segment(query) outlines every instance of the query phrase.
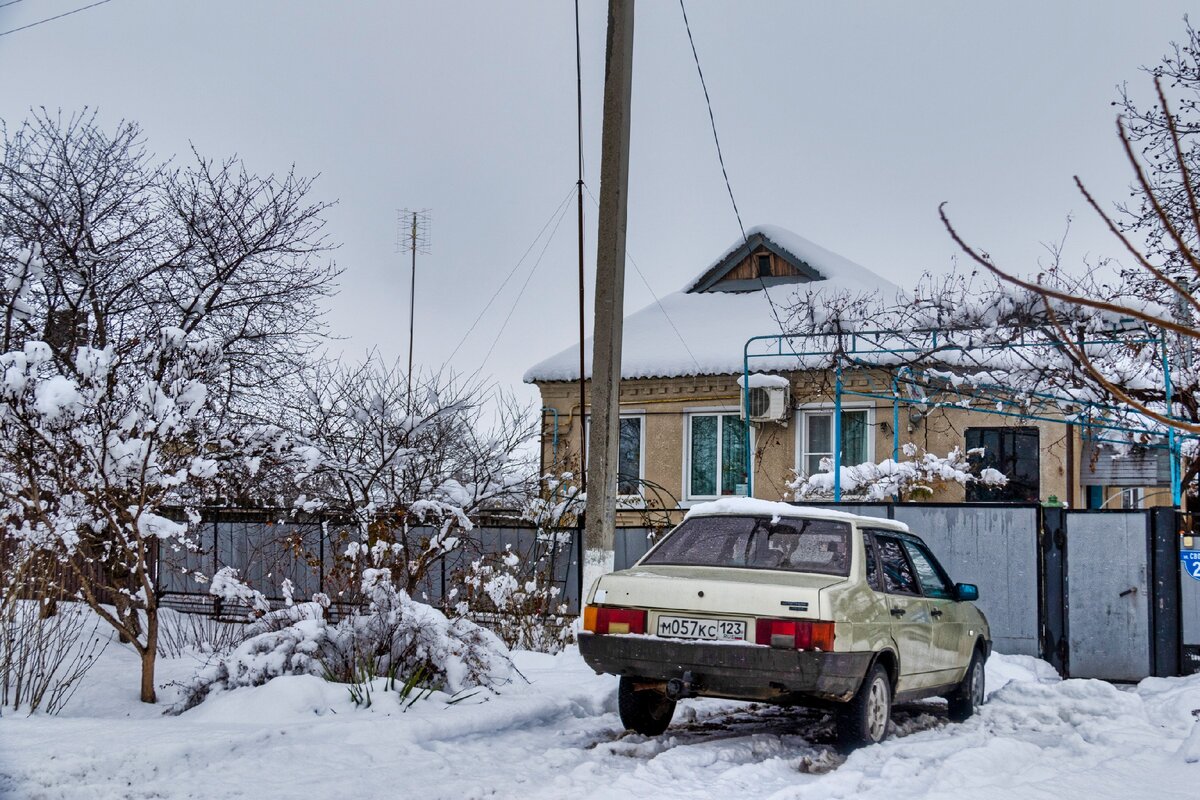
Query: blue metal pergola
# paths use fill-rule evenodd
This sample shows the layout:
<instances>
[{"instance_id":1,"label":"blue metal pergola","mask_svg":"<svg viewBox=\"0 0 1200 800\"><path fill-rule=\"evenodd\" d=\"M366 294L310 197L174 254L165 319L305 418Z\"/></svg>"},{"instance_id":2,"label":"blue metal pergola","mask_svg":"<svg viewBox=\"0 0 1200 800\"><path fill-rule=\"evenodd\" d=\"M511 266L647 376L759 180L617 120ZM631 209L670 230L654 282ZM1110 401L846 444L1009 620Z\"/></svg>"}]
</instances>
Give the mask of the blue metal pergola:
<instances>
[{"instance_id":1,"label":"blue metal pergola","mask_svg":"<svg viewBox=\"0 0 1200 800\"><path fill-rule=\"evenodd\" d=\"M910 405L937 408L959 407L972 412L1080 427L1086 440L1129 445L1131 436L1141 438L1138 446L1169 450L1172 505L1180 506L1182 494L1180 464L1182 439L1198 437L1179 433L1175 428L1158 424L1120 405L1045 392L1017 390L979 377L987 372L979 367L978 354L1028 351L1031 347L1062 351L1067 345L1056 340L1018 341L1002 344L980 344L971 339L971 331L921 330L877 330L839 333L772 334L750 337L743 347L743 387L750 387L751 362L769 360L768 368L820 370L834 369L833 448L833 501L841 502L842 404L844 395L892 402L893 460L900 459L900 407ZM1076 347L1155 347L1161 358L1166 417L1171 417L1173 387L1165 340L1142 331L1114 331L1110 338L1099 337L1071 343ZM746 425L745 460L747 493L753 497L753 454L750 443L751 427ZM863 372L868 389L848 389L843 376L846 369ZM967 355L972 367L956 373L948 357L955 353ZM870 370L887 372L888 386L880 386ZM750 419L749 391L743 391L744 417ZM937 358L938 366L921 363Z\"/></svg>"}]
</instances>

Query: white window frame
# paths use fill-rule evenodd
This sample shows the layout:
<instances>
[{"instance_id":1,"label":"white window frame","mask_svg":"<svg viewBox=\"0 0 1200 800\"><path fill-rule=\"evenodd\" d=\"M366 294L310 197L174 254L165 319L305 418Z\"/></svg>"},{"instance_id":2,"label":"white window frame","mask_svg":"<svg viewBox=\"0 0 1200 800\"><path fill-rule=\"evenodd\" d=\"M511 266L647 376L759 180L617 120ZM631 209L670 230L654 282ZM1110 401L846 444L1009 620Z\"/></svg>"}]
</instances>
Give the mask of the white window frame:
<instances>
[{"instance_id":1,"label":"white window frame","mask_svg":"<svg viewBox=\"0 0 1200 800\"><path fill-rule=\"evenodd\" d=\"M639 432L639 446L638 492L631 494L620 494L618 478L618 502L627 506L641 504L644 500L644 486L646 463L646 413L644 410L621 412L618 419L640 419ZM586 414L585 419L585 435L590 443L591 414ZM585 455L584 471L588 470L586 460L590 455L590 447ZM618 450L619 448L619 430L618 432ZM619 452L618 454L618 469L619 467Z\"/></svg>"},{"instance_id":2,"label":"white window frame","mask_svg":"<svg viewBox=\"0 0 1200 800\"><path fill-rule=\"evenodd\" d=\"M696 502L710 501L733 495L723 495L719 493L721 468L723 461L723 446L720 431L721 422L718 422L717 449L717 494L702 495L691 493L692 422L694 416L741 416L743 410L735 405L709 408L693 408L684 410L683 441L683 468L681 492L681 505L686 506ZM750 449L753 454L755 438L755 425L748 423L750 432Z\"/></svg>"},{"instance_id":3,"label":"white window frame","mask_svg":"<svg viewBox=\"0 0 1200 800\"><path fill-rule=\"evenodd\" d=\"M811 404L796 405L796 410L800 423L796 425L795 460L794 466L798 474L805 475L806 462L809 455L807 448L809 421L812 416L830 416L831 427L830 435L833 439L832 419L835 408L834 403L815 403ZM874 461L876 452L876 443L875 438L876 406L859 403L848 404L843 403L841 409L843 413L853 411L866 411L867 436L866 447L868 461ZM832 457L833 452L820 454Z\"/></svg>"},{"instance_id":4,"label":"white window frame","mask_svg":"<svg viewBox=\"0 0 1200 800\"><path fill-rule=\"evenodd\" d=\"M1142 487L1127 487L1120 490L1120 508L1128 510L1145 509L1145 489Z\"/></svg>"}]
</instances>

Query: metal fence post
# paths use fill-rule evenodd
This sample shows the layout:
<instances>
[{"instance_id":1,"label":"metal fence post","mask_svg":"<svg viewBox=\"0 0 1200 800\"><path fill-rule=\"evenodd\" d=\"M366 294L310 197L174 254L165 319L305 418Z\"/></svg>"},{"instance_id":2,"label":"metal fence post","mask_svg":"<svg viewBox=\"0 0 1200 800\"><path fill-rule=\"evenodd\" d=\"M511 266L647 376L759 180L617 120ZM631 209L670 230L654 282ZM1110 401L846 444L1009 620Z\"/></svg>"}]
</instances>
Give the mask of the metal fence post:
<instances>
[{"instance_id":1,"label":"metal fence post","mask_svg":"<svg viewBox=\"0 0 1200 800\"><path fill-rule=\"evenodd\" d=\"M1148 524L1151 581L1150 628L1152 637L1151 674L1160 677L1182 675L1182 598L1179 525L1181 521L1177 508L1151 508Z\"/></svg>"},{"instance_id":2,"label":"metal fence post","mask_svg":"<svg viewBox=\"0 0 1200 800\"><path fill-rule=\"evenodd\" d=\"M446 564L447 554L444 552L439 560L440 570L440 585L439 589L440 595L439 600L443 609L448 609L447 592L447 585Z\"/></svg>"},{"instance_id":3,"label":"metal fence post","mask_svg":"<svg viewBox=\"0 0 1200 800\"><path fill-rule=\"evenodd\" d=\"M325 541L327 533L327 526L323 519L318 525L318 547L319 553L318 576L318 591L325 594Z\"/></svg>"},{"instance_id":4,"label":"metal fence post","mask_svg":"<svg viewBox=\"0 0 1200 800\"><path fill-rule=\"evenodd\" d=\"M1042 658L1047 661L1065 677L1069 677L1068 608L1069 604L1066 567L1067 551L1067 526L1065 508L1038 508L1039 526L1039 569L1038 582L1040 587L1038 608Z\"/></svg>"},{"instance_id":5,"label":"metal fence post","mask_svg":"<svg viewBox=\"0 0 1200 800\"><path fill-rule=\"evenodd\" d=\"M575 533L576 539L576 573L578 589L578 613L582 616L585 599L585 593L587 588L584 584L583 566L584 562L584 527L583 513L577 517L578 526Z\"/></svg>"}]
</instances>

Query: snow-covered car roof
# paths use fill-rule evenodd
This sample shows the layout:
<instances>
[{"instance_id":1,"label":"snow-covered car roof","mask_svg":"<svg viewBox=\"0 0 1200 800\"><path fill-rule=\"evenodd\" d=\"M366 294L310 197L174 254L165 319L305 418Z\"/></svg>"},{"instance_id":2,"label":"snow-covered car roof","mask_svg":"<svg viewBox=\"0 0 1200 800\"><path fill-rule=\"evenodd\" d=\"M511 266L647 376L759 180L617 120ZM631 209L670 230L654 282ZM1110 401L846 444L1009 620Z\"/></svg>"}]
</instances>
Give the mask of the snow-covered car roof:
<instances>
[{"instance_id":1,"label":"snow-covered car roof","mask_svg":"<svg viewBox=\"0 0 1200 800\"><path fill-rule=\"evenodd\" d=\"M692 506L685 515L685 519L702 516L754 516L758 517L820 519L843 521L908 532L909 528L905 523L889 519L856 514L825 507L802 506L781 502L742 497L730 497L702 503Z\"/></svg>"}]
</instances>

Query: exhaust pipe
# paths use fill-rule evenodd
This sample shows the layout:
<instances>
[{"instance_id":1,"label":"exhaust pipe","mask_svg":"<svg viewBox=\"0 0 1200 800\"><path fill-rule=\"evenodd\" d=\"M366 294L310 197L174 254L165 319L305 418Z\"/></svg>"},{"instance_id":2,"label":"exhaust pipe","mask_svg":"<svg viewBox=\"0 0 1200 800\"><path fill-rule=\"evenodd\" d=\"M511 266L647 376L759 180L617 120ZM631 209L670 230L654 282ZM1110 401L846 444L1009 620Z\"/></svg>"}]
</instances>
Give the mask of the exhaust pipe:
<instances>
[{"instance_id":1,"label":"exhaust pipe","mask_svg":"<svg viewBox=\"0 0 1200 800\"><path fill-rule=\"evenodd\" d=\"M695 696L696 693L694 679L693 675L691 671L686 671L681 678L673 678L668 681L666 687L666 694L669 699L673 701Z\"/></svg>"}]
</instances>

